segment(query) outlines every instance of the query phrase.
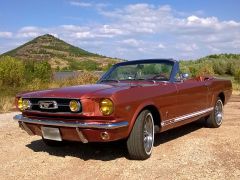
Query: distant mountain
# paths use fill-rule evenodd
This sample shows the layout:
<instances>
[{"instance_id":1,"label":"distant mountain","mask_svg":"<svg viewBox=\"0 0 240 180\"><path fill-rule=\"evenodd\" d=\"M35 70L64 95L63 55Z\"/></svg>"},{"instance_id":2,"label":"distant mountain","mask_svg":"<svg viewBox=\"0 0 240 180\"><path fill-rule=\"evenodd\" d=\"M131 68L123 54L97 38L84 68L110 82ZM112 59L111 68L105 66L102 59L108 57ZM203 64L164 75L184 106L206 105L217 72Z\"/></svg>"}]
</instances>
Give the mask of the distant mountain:
<instances>
[{"instance_id":1,"label":"distant mountain","mask_svg":"<svg viewBox=\"0 0 240 180\"><path fill-rule=\"evenodd\" d=\"M100 70L106 68L115 63L121 60L112 58L111 58L92 53L67 43L49 34L45 34L34 39L16 48L1 55L2 56L11 56L19 59L26 60L47 60L51 65L53 69L60 70L79 70L83 69L92 70Z\"/></svg>"}]
</instances>

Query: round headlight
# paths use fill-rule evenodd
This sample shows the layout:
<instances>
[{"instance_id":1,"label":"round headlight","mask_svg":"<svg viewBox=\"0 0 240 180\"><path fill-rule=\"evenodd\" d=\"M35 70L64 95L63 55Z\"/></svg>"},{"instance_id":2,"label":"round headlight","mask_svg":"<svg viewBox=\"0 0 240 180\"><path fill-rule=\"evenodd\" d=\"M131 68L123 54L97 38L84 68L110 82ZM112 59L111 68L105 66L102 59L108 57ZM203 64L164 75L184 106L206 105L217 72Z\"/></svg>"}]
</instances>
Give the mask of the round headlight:
<instances>
[{"instance_id":1,"label":"round headlight","mask_svg":"<svg viewBox=\"0 0 240 180\"><path fill-rule=\"evenodd\" d=\"M114 109L114 107L113 102L109 99L104 99L100 101L100 111L101 111L103 115L109 115L113 113Z\"/></svg>"},{"instance_id":2,"label":"round headlight","mask_svg":"<svg viewBox=\"0 0 240 180\"><path fill-rule=\"evenodd\" d=\"M69 104L69 107L72 112L78 112L80 109L80 103L79 102L75 100L71 100Z\"/></svg>"},{"instance_id":3,"label":"round headlight","mask_svg":"<svg viewBox=\"0 0 240 180\"><path fill-rule=\"evenodd\" d=\"M22 109L25 110L32 108L31 107L31 102L29 100L25 99L22 101Z\"/></svg>"},{"instance_id":4,"label":"round headlight","mask_svg":"<svg viewBox=\"0 0 240 180\"><path fill-rule=\"evenodd\" d=\"M24 110L32 108L31 107L31 103L28 99L24 99L20 98L18 100L18 108L23 111Z\"/></svg>"},{"instance_id":5,"label":"round headlight","mask_svg":"<svg viewBox=\"0 0 240 180\"><path fill-rule=\"evenodd\" d=\"M17 104L19 109L22 110L23 110L23 99L21 98L18 99L18 104Z\"/></svg>"}]
</instances>

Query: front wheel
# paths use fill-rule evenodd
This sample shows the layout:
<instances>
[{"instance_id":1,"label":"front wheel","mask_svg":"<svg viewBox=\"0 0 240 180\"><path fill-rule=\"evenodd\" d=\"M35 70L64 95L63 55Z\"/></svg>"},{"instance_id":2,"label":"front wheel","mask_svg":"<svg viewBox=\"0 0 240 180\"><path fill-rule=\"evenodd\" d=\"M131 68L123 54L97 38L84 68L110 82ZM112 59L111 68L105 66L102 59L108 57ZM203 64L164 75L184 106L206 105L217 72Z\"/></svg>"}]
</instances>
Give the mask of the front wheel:
<instances>
[{"instance_id":1,"label":"front wheel","mask_svg":"<svg viewBox=\"0 0 240 180\"><path fill-rule=\"evenodd\" d=\"M223 121L223 103L221 99L219 98L218 98L215 104L213 112L211 114L206 121L207 128L208 127L212 128L216 128L220 127Z\"/></svg>"},{"instance_id":2,"label":"front wheel","mask_svg":"<svg viewBox=\"0 0 240 180\"><path fill-rule=\"evenodd\" d=\"M153 117L150 111L148 110L143 110L138 116L134 125L131 133L127 141L127 147L129 154L130 158L133 159L140 160L144 160L150 157L152 152L154 140L154 124Z\"/></svg>"}]
</instances>

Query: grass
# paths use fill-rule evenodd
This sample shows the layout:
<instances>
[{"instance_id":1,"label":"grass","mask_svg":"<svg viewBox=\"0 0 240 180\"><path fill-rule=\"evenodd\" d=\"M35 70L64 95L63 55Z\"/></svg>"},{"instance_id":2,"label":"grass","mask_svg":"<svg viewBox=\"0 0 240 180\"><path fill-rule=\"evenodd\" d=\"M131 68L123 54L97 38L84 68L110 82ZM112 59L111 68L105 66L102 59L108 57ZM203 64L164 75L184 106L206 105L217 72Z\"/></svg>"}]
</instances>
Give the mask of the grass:
<instances>
[{"instance_id":1,"label":"grass","mask_svg":"<svg viewBox=\"0 0 240 180\"><path fill-rule=\"evenodd\" d=\"M14 103L15 99L15 97L13 96L6 96L4 97L0 97L0 113L7 112L8 112L14 109L15 107Z\"/></svg>"},{"instance_id":2,"label":"grass","mask_svg":"<svg viewBox=\"0 0 240 180\"><path fill-rule=\"evenodd\" d=\"M233 82L232 86L233 88L233 94L238 95L240 95L240 84L236 82Z\"/></svg>"}]
</instances>

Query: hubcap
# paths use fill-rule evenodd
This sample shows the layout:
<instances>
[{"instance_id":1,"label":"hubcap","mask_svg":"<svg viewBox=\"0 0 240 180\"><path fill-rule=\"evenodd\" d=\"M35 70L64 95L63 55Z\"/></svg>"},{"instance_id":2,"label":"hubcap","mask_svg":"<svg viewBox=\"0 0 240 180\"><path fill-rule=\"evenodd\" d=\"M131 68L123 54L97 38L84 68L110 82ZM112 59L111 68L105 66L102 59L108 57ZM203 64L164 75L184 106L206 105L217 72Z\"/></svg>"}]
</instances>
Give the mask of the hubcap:
<instances>
[{"instance_id":1,"label":"hubcap","mask_svg":"<svg viewBox=\"0 0 240 180\"><path fill-rule=\"evenodd\" d=\"M143 134L144 146L145 151L147 154L151 154L152 149L154 140L154 129L153 118L151 114L152 113L148 113L145 118L144 123L144 130Z\"/></svg>"},{"instance_id":2,"label":"hubcap","mask_svg":"<svg viewBox=\"0 0 240 180\"><path fill-rule=\"evenodd\" d=\"M215 119L217 124L220 125L221 125L223 118L223 105L221 101L219 100L218 100L215 107Z\"/></svg>"}]
</instances>

